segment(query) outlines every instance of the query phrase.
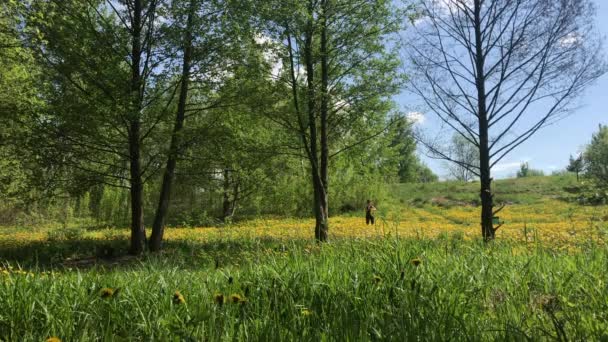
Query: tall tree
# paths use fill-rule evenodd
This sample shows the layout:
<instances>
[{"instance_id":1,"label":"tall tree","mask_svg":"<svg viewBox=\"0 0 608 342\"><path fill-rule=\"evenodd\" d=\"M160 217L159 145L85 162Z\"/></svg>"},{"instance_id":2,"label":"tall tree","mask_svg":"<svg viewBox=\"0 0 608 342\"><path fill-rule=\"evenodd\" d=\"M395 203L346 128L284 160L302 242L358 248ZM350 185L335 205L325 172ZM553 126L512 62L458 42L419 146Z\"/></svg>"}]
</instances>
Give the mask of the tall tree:
<instances>
[{"instance_id":1,"label":"tall tree","mask_svg":"<svg viewBox=\"0 0 608 342\"><path fill-rule=\"evenodd\" d=\"M290 108L268 113L269 120L297 137L297 145L292 146L291 152L297 154L302 150L310 168L310 176L313 192L313 210L316 219L315 236L318 241L327 241L329 225L329 169L332 158L385 132L388 128L387 115L393 108L389 99L397 90L403 80L398 71L399 63L396 53L389 46L396 46L397 42L390 40L401 27L398 15L403 12L390 1L310 0L305 2L294 1L282 2L270 2L264 5L263 13L273 13L266 17L266 27L262 33L269 37L281 59L282 72L276 74L278 92L284 92L286 84L290 89Z\"/></svg>"},{"instance_id":2,"label":"tall tree","mask_svg":"<svg viewBox=\"0 0 608 342\"><path fill-rule=\"evenodd\" d=\"M586 175L592 179L596 183L598 187L604 190L608 189L608 126L604 125L600 125L598 131L593 134L591 142L587 147L584 153Z\"/></svg>"},{"instance_id":3,"label":"tall tree","mask_svg":"<svg viewBox=\"0 0 608 342\"><path fill-rule=\"evenodd\" d=\"M492 240L498 227L494 227L492 218L500 209L495 212L491 184L491 169L511 152L544 127L570 112L571 104L588 85L605 72L605 65L602 58L600 39L593 28L594 8L591 0L422 0L425 17L417 21L416 37L412 41L409 51L415 75L411 87L444 124L479 149L479 165L466 165L476 170L480 178L481 216L481 233L485 240ZM440 145L427 141L424 145L441 158L457 163Z\"/></svg>"},{"instance_id":4,"label":"tall tree","mask_svg":"<svg viewBox=\"0 0 608 342\"><path fill-rule=\"evenodd\" d=\"M45 65L48 85L45 95L50 107L40 123L40 132L65 164L80 171L90 182L103 182L113 186L128 188L130 193L131 221L131 234L130 253L139 255L145 248L145 234L143 204L144 182L155 174L158 154L146 145L146 140L153 139L157 121L166 113L147 111L168 91L161 71L165 57L159 50L159 8L162 2L154 0L111 1L53 1L35 2L27 8L29 34L27 43Z\"/></svg>"},{"instance_id":5,"label":"tall tree","mask_svg":"<svg viewBox=\"0 0 608 342\"><path fill-rule=\"evenodd\" d=\"M583 156L581 153L579 156L575 158L571 155L570 155L569 159L569 163L566 169L567 171L576 173L577 181L579 181L579 177L580 173L583 171L584 165L584 161Z\"/></svg>"},{"instance_id":6,"label":"tall tree","mask_svg":"<svg viewBox=\"0 0 608 342\"><path fill-rule=\"evenodd\" d=\"M162 180L158 206L156 210L149 246L150 251L156 251L160 250L164 233L164 229L170 198L175 169L181 143L180 139L185 118L191 74L193 45L194 23L197 7L197 0L190 0L189 3L186 16L186 24L183 33L183 39L182 46L183 52L178 101L176 113L166 165Z\"/></svg>"}]
</instances>

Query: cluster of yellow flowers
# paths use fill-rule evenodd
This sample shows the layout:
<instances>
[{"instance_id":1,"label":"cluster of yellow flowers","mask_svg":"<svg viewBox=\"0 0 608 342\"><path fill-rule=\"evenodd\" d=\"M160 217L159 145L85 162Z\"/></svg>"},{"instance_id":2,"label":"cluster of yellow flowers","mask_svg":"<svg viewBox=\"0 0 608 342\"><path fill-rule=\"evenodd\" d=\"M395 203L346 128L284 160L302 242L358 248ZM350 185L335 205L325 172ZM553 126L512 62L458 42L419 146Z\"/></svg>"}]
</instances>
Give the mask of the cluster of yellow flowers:
<instances>
[{"instance_id":1,"label":"cluster of yellow flowers","mask_svg":"<svg viewBox=\"0 0 608 342\"><path fill-rule=\"evenodd\" d=\"M518 204L508 205L499 215L504 224L497 232L497 238L526 242L532 241L555 245L575 246L591 240L604 246L608 237L608 207L586 207L555 200L547 200L536 204ZM390 213L384 217L380 213L374 226L366 226L364 217L340 216L330 218L330 238L366 238L388 236L397 236L405 238L434 238L442 234L458 234L467 239L478 238L481 234L480 223L480 208L471 206L457 206L449 208L434 206L421 207L406 207L397 212ZM220 239L227 240L249 238L310 239L314 234L314 219L268 219L260 218L224 227L169 228L166 232L166 239L171 240L204 241ZM46 232L40 230L29 233L22 232L9 234L0 232L0 248L7 246L17 246L45 240ZM95 231L85 233L83 238L103 240L108 239L108 232ZM112 230L112 237L127 239L129 233L127 229Z\"/></svg>"},{"instance_id":2,"label":"cluster of yellow flowers","mask_svg":"<svg viewBox=\"0 0 608 342\"><path fill-rule=\"evenodd\" d=\"M234 293L229 296L225 296L221 293L217 292L219 293L214 294L213 299L213 300L217 305L221 306L225 303L229 302L235 304L241 304L243 305L247 303L247 299L246 299L242 296L240 294Z\"/></svg>"},{"instance_id":3,"label":"cluster of yellow flowers","mask_svg":"<svg viewBox=\"0 0 608 342\"><path fill-rule=\"evenodd\" d=\"M175 291L174 295L173 296L173 303L177 305L184 304L186 303L185 297L182 295L180 291Z\"/></svg>"},{"instance_id":4,"label":"cluster of yellow flowers","mask_svg":"<svg viewBox=\"0 0 608 342\"><path fill-rule=\"evenodd\" d=\"M55 273L48 271L49 272L41 271L43 272L33 273L34 272L24 270L20 268L14 268L13 266L7 265L9 266L0 266L0 276L14 276L18 275L25 276L33 276L37 275L42 277L50 275L52 275Z\"/></svg>"}]
</instances>

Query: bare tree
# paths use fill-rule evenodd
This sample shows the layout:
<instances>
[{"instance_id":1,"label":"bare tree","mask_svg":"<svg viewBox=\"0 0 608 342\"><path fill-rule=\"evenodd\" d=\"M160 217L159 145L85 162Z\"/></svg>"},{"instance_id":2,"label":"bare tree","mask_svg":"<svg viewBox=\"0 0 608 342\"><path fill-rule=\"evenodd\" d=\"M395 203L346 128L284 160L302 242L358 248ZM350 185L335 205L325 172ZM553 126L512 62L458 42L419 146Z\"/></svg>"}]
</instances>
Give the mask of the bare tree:
<instances>
[{"instance_id":1,"label":"bare tree","mask_svg":"<svg viewBox=\"0 0 608 342\"><path fill-rule=\"evenodd\" d=\"M481 221L482 235L486 241L493 239L498 228L493 225L492 218L500 209L495 211L491 186L491 169L507 155L542 128L555 122L571 111L574 100L593 81L606 71L601 52L601 41L593 26L595 10L591 0L421 0L423 14L416 24L416 36L409 50L413 72L411 90L422 98L428 107L446 127L460 135L479 149L479 165L471 165L454 159L450 153L437 144L422 141L436 157L465 165L477 173L481 182L480 196L482 204Z\"/></svg>"},{"instance_id":2,"label":"bare tree","mask_svg":"<svg viewBox=\"0 0 608 342\"><path fill-rule=\"evenodd\" d=\"M449 175L453 178L459 181L468 182L474 180L477 174L478 174L474 168L479 166L479 151L478 147L472 144L467 139L455 133L452 138L450 150L452 156L459 163L449 163L448 166Z\"/></svg>"}]
</instances>

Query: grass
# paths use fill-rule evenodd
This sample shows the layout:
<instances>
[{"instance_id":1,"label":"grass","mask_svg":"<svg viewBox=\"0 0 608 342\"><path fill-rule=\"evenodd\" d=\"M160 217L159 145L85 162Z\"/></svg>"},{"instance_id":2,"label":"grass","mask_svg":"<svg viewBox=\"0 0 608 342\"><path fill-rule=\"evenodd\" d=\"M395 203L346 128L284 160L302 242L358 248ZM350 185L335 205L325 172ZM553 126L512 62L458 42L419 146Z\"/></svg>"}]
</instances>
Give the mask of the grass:
<instances>
[{"instance_id":1,"label":"grass","mask_svg":"<svg viewBox=\"0 0 608 342\"><path fill-rule=\"evenodd\" d=\"M6 227L0 229L0 341L43 341L52 336L65 341L175 340L196 341L236 340L268 341L275 340L331 341L420 340L608 340L608 225L608 207L587 207L559 200L571 185L570 180L547 177L534 180L503 181L496 186L513 199L500 217L507 222L498 232L498 240L487 245L479 240L478 210L451 189L459 186L464 191L476 185L452 183L401 187L403 204L397 208L380 208L378 225L367 227L361 217L351 216L331 218L331 244L318 245L311 240L313 221L308 219L258 219L224 227L169 228L163 254L133 258L124 256L128 230L72 227ZM453 198L447 201L432 201L445 191Z\"/></svg>"},{"instance_id":2,"label":"grass","mask_svg":"<svg viewBox=\"0 0 608 342\"><path fill-rule=\"evenodd\" d=\"M493 186L496 202L501 203L533 204L548 198L563 199L571 197L571 193L578 185L575 175L562 175L558 176L548 176L530 177L515 179L503 179L494 181ZM465 203L470 204L475 204L479 202L479 182L466 183L453 181L446 182L411 184L402 184L395 187L395 196L403 202L423 204L431 203L435 199L449 199L457 205Z\"/></svg>"},{"instance_id":3,"label":"grass","mask_svg":"<svg viewBox=\"0 0 608 342\"><path fill-rule=\"evenodd\" d=\"M112 340L345 340L502 340L548 339L600 340L608 337L608 278L605 271L608 267L608 249L596 246L575 253L502 242L486 246L476 241L467 242L457 237L443 236L437 239L412 240L384 239L343 239L321 247L305 241L293 240L286 244L275 241L245 240L237 247L219 244L223 248L188 254L171 249L168 255L144 258L111 268L99 266L84 270L55 269L51 274L34 269L17 271L15 267L0 278L0 340L39 341L54 335L67 341ZM104 288L119 289L113 296L103 295ZM175 291L179 291L186 303L175 303ZM218 303L216 294L222 294L226 300ZM231 295L240 296L238 303L232 302ZM421 260L416 267L413 260Z\"/></svg>"}]
</instances>

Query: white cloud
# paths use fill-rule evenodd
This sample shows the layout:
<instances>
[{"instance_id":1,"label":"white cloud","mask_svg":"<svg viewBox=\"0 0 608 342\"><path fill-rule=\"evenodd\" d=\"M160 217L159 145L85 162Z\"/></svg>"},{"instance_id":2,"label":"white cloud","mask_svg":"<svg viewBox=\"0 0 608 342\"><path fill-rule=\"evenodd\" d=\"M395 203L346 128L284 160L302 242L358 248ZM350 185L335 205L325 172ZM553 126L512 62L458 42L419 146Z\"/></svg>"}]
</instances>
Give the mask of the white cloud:
<instances>
[{"instance_id":1,"label":"white cloud","mask_svg":"<svg viewBox=\"0 0 608 342\"><path fill-rule=\"evenodd\" d=\"M559 43L562 47L566 48L570 47L579 43L581 39L579 35L578 34L573 32L560 39Z\"/></svg>"},{"instance_id":2,"label":"white cloud","mask_svg":"<svg viewBox=\"0 0 608 342\"><path fill-rule=\"evenodd\" d=\"M426 118L424 114L420 112L410 112L406 114L407 119L411 122L415 124L423 124L426 120Z\"/></svg>"},{"instance_id":3,"label":"white cloud","mask_svg":"<svg viewBox=\"0 0 608 342\"><path fill-rule=\"evenodd\" d=\"M508 163L500 163L494 166L492 169L495 172L506 172L518 169L520 167L521 163L522 162L512 162Z\"/></svg>"},{"instance_id":4,"label":"white cloud","mask_svg":"<svg viewBox=\"0 0 608 342\"><path fill-rule=\"evenodd\" d=\"M492 168L492 172L503 173L519 169L522 163L525 163L531 161L528 159L523 159L525 160L514 162L499 163Z\"/></svg>"}]
</instances>

